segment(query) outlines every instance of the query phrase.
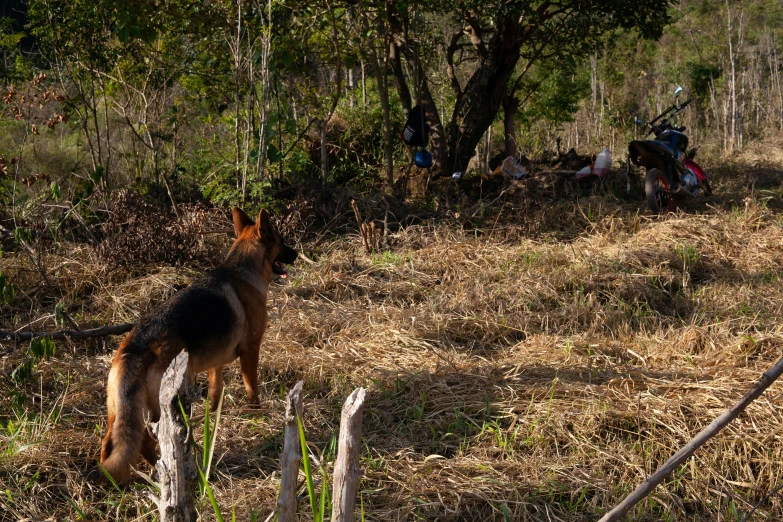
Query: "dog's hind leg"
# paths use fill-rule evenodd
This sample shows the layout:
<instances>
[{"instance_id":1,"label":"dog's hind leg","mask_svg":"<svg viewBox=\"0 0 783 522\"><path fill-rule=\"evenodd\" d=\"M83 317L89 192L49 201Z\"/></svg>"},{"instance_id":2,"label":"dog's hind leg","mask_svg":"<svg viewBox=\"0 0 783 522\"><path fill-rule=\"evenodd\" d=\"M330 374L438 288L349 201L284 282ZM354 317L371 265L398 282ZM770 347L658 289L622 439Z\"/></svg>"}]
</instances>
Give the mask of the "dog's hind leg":
<instances>
[{"instance_id":1,"label":"dog's hind leg","mask_svg":"<svg viewBox=\"0 0 783 522\"><path fill-rule=\"evenodd\" d=\"M213 411L217 409L218 405L223 389L224 384L223 379L223 366L210 368L208 372L209 380L210 409Z\"/></svg>"},{"instance_id":2,"label":"dog's hind leg","mask_svg":"<svg viewBox=\"0 0 783 522\"><path fill-rule=\"evenodd\" d=\"M144 430L144 438L141 447L141 455L150 465L154 466L158 460L157 449L157 442L150 434L148 430Z\"/></svg>"},{"instance_id":3,"label":"dog's hind leg","mask_svg":"<svg viewBox=\"0 0 783 522\"><path fill-rule=\"evenodd\" d=\"M246 390L248 401L254 404L258 402L258 368L260 345L260 341L252 344L250 342L240 353L240 363L242 375Z\"/></svg>"},{"instance_id":4,"label":"dog's hind leg","mask_svg":"<svg viewBox=\"0 0 783 522\"><path fill-rule=\"evenodd\" d=\"M148 418L149 422L158 422L160 417L159 391L162 378L162 371L154 364L147 373L146 380L147 387L146 402L145 406L148 412ZM158 459L157 450L157 442L149 432L150 426L146 425L145 428L141 445L141 455L149 464L154 466Z\"/></svg>"}]
</instances>

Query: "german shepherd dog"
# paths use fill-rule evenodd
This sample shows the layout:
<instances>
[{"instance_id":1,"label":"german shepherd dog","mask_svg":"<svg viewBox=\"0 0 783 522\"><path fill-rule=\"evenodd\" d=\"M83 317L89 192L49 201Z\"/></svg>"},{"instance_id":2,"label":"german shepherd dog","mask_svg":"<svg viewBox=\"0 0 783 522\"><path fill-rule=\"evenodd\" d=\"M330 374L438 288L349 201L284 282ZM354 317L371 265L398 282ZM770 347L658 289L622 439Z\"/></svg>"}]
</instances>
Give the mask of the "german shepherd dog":
<instances>
[{"instance_id":1,"label":"german shepherd dog","mask_svg":"<svg viewBox=\"0 0 783 522\"><path fill-rule=\"evenodd\" d=\"M156 444L145 428L144 409L149 410L152 422L160 417L159 394L162 375L176 355L184 349L189 353L189 375L192 383L196 373L208 370L209 388L212 409L216 408L223 388L222 367L238 358L249 403L258 401L258 368L260 345L267 323L266 305L268 288L274 274L287 277L286 265L296 261L297 251L285 245L278 231L274 228L266 211L261 210L255 223L240 209L235 207L232 212L236 239L222 264L172 297L161 306L141 319L120 345L109 373L107 387L108 431L102 442L101 465L117 482L126 482L142 456L152 465L157 461Z\"/></svg>"}]
</instances>

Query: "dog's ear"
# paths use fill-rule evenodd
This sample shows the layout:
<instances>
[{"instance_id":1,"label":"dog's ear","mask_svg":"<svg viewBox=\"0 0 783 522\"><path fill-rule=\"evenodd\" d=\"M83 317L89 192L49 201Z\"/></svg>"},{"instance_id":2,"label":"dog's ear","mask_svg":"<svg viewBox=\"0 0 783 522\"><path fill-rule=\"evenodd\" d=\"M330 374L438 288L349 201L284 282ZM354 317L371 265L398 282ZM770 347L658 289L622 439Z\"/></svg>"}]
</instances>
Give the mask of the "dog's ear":
<instances>
[{"instance_id":1,"label":"dog's ear","mask_svg":"<svg viewBox=\"0 0 783 522\"><path fill-rule=\"evenodd\" d=\"M260 237L266 239L271 239L273 235L272 225L269 213L265 209L261 209L258 216L256 223L257 230Z\"/></svg>"},{"instance_id":2,"label":"dog's ear","mask_svg":"<svg viewBox=\"0 0 783 522\"><path fill-rule=\"evenodd\" d=\"M238 207L233 207L232 212L233 222L235 235L238 237L247 226L253 225L253 221L249 217L243 210Z\"/></svg>"}]
</instances>

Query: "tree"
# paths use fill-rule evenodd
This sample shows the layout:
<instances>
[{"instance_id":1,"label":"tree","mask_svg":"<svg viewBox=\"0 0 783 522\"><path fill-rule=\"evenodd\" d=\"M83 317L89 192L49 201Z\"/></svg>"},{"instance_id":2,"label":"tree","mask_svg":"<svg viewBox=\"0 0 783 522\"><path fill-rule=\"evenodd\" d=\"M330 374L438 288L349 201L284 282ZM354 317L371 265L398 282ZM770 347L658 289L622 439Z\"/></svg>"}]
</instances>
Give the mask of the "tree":
<instances>
[{"instance_id":1,"label":"tree","mask_svg":"<svg viewBox=\"0 0 783 522\"><path fill-rule=\"evenodd\" d=\"M524 2L487 2L475 0L444 1L435 0L414 6L401 3L388 3L387 15L395 49L391 61L397 87L403 104L407 109L412 103L408 81L400 64L400 56L404 56L412 72L415 94L425 109L431 130L435 173L441 176L466 169L480 139L495 118L510 86L519 84L532 65L539 61L564 58L570 54L584 54L609 33L622 29L637 28L644 37L659 37L670 19L667 11L672 1L644 0L551 0ZM447 122L441 122L437 105L430 91L430 81L421 56L424 41L419 15L435 16L436 13L448 13L451 20L451 34L444 43L448 77L454 99L453 109ZM513 76L521 57L527 63L518 77Z\"/></svg>"}]
</instances>

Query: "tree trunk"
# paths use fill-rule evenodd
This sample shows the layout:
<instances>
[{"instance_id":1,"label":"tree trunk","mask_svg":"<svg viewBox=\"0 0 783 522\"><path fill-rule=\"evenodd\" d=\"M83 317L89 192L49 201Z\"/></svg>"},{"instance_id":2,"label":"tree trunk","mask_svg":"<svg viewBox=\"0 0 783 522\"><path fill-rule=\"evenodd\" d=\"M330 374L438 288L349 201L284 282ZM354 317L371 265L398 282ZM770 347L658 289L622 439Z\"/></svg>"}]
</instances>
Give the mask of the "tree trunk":
<instances>
[{"instance_id":1,"label":"tree trunk","mask_svg":"<svg viewBox=\"0 0 783 522\"><path fill-rule=\"evenodd\" d=\"M362 59L361 64L361 71L362 93L362 106L366 108L367 102L366 80L365 63Z\"/></svg>"},{"instance_id":2,"label":"tree trunk","mask_svg":"<svg viewBox=\"0 0 783 522\"><path fill-rule=\"evenodd\" d=\"M246 195L245 179L241 179L240 170L241 155L240 154L240 129L239 125L240 111L240 83L241 61L241 15L242 11L241 0L237 0L237 26L236 39L234 43L235 87L235 124L234 128L235 136L235 172L237 188L241 188L243 202Z\"/></svg>"},{"instance_id":3,"label":"tree trunk","mask_svg":"<svg viewBox=\"0 0 783 522\"><path fill-rule=\"evenodd\" d=\"M392 194L394 181L394 175L393 156L394 146L392 138L389 101L389 88L387 72L385 66L388 56L381 60L374 44L370 44L371 54L375 71L382 111L384 142L384 153L386 168L386 181L388 194ZM364 62L362 62L362 80L364 89ZM390 46L384 45L385 53L389 52ZM369 25L365 18L365 28Z\"/></svg>"},{"instance_id":4,"label":"tree trunk","mask_svg":"<svg viewBox=\"0 0 783 522\"><path fill-rule=\"evenodd\" d=\"M505 144L505 153L507 157L511 156L517 159L518 151L515 129L515 120L517 109L517 100L513 94L508 94L503 98L504 122Z\"/></svg>"},{"instance_id":5,"label":"tree trunk","mask_svg":"<svg viewBox=\"0 0 783 522\"><path fill-rule=\"evenodd\" d=\"M328 122L327 118L320 121L320 146L321 170L322 186L326 186L328 179L328 170L329 166L328 161L328 155L326 146L327 126Z\"/></svg>"},{"instance_id":6,"label":"tree trunk","mask_svg":"<svg viewBox=\"0 0 783 522\"><path fill-rule=\"evenodd\" d=\"M395 43L391 43L389 47L389 62L391 66L396 87L404 112L404 117L407 118L412 106L411 94L408 88L403 71L401 61L400 51Z\"/></svg>"},{"instance_id":7,"label":"tree trunk","mask_svg":"<svg viewBox=\"0 0 783 522\"><path fill-rule=\"evenodd\" d=\"M271 32L272 28L271 13L271 0L267 1L268 24L264 30L265 32L262 42L261 99L262 112L259 133L259 138L257 158L257 178L262 181L265 175L267 140L267 129L271 102L269 74L269 59L271 44Z\"/></svg>"},{"instance_id":8,"label":"tree trunk","mask_svg":"<svg viewBox=\"0 0 783 522\"><path fill-rule=\"evenodd\" d=\"M731 118L728 148L729 152L734 149L735 136L736 114L736 69L735 58L732 41L732 28L731 11L729 1L726 1L727 9L727 18L728 22L727 27L727 36L729 47L729 56L731 68L730 79L730 94L731 110L730 114Z\"/></svg>"},{"instance_id":9,"label":"tree trunk","mask_svg":"<svg viewBox=\"0 0 783 522\"><path fill-rule=\"evenodd\" d=\"M521 46L524 40L524 30L515 18L506 17L501 20L496 32L487 48L487 52L456 102L452 118L446 128L446 139L448 154L443 165L437 175L447 175L457 171L465 172L476 147L485 131L492 123L506 95L507 86L519 58Z\"/></svg>"}]
</instances>

